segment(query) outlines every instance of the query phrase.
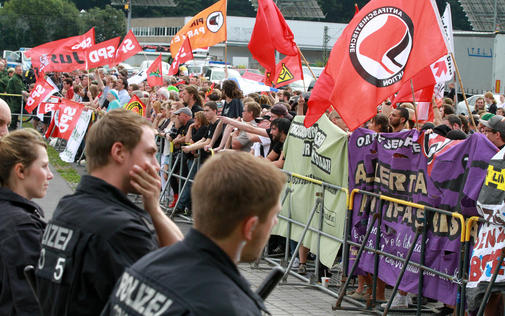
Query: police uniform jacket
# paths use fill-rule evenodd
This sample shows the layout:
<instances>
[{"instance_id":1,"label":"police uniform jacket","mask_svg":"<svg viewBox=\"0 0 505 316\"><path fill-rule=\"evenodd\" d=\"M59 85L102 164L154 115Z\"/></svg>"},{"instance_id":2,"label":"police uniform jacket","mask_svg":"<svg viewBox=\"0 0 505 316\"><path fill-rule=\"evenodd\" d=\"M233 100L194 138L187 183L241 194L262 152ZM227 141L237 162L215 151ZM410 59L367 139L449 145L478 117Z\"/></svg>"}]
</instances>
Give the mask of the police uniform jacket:
<instances>
[{"instance_id":1,"label":"police uniform jacket","mask_svg":"<svg viewBox=\"0 0 505 316\"><path fill-rule=\"evenodd\" d=\"M144 257L125 271L118 282L101 316L116 315L177 315L234 316L261 315L263 311L268 314L261 298L250 289L250 285L241 275L237 267L227 254L212 241L198 231L191 229L183 241L169 247L162 248Z\"/></svg>"},{"instance_id":2,"label":"police uniform jacket","mask_svg":"<svg viewBox=\"0 0 505 316\"><path fill-rule=\"evenodd\" d=\"M40 243L46 223L42 218L43 213L40 207L35 203L17 194L6 188L0 188L0 315L36 315L40 314L39 308L29 285L24 277L23 270L26 265L36 265L40 249Z\"/></svg>"},{"instance_id":3,"label":"police uniform jacket","mask_svg":"<svg viewBox=\"0 0 505 316\"><path fill-rule=\"evenodd\" d=\"M53 218L48 224L42 239L42 249L36 270L37 290L44 316L56 315L61 316L98 315L103 308L117 280L125 268L132 264L141 257L158 247L158 243L152 222L148 213L134 205L123 193L113 186L98 178L84 175L74 194L63 197L56 208Z\"/></svg>"}]
</instances>

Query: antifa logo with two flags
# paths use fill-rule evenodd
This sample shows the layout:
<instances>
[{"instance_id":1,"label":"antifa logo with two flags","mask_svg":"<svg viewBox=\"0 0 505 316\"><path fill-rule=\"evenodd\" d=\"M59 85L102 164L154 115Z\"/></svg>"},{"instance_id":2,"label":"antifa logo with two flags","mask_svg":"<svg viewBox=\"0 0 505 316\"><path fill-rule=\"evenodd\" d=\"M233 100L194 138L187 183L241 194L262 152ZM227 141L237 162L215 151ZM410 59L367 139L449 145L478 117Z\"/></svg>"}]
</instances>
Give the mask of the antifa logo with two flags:
<instances>
[{"instance_id":1,"label":"antifa logo with two flags","mask_svg":"<svg viewBox=\"0 0 505 316\"><path fill-rule=\"evenodd\" d=\"M126 110L134 112L144 117L146 116L146 107L144 103L135 95L133 95L133 96L129 102L124 107Z\"/></svg>"}]
</instances>

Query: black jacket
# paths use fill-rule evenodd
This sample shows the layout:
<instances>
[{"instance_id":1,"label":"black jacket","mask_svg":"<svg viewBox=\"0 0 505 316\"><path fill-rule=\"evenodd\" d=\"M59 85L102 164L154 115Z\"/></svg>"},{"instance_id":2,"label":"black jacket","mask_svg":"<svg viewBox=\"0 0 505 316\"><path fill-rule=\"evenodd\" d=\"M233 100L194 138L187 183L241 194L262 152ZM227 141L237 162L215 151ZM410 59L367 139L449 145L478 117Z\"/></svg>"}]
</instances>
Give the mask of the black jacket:
<instances>
[{"instance_id":1,"label":"black jacket","mask_svg":"<svg viewBox=\"0 0 505 316\"><path fill-rule=\"evenodd\" d=\"M158 247L158 243L152 222L148 213L134 205L121 191L100 179L87 175L82 177L75 193L62 198L57 207L53 219L49 222L43 237L41 255L36 272L38 284L38 293L45 316L57 315L59 316L98 315L103 308L117 280L125 268L131 265L141 257Z\"/></svg>"},{"instance_id":2,"label":"black jacket","mask_svg":"<svg viewBox=\"0 0 505 316\"><path fill-rule=\"evenodd\" d=\"M0 315L36 315L40 314L39 308L28 284L24 277L23 270L26 265L31 265L36 266L39 255L42 236L46 223L42 218L44 214L37 204L28 200L6 188L0 188L0 309Z\"/></svg>"},{"instance_id":3,"label":"black jacket","mask_svg":"<svg viewBox=\"0 0 505 316\"><path fill-rule=\"evenodd\" d=\"M191 229L184 240L172 246L160 249L144 257L131 267L127 269L118 282L101 316L112 315L171 315L234 316L261 315L261 310L268 314L261 298L252 291L249 284L240 274L236 266L226 254L213 242L198 231ZM140 305L138 299L150 297Z\"/></svg>"}]
</instances>

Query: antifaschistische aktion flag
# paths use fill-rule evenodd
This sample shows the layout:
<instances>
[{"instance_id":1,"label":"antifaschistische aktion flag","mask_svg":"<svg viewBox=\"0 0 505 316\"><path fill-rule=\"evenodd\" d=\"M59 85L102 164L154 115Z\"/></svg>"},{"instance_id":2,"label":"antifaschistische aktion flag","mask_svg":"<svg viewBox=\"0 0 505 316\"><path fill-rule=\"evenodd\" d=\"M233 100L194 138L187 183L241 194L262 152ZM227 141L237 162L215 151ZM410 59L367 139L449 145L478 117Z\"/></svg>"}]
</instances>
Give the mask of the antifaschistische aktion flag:
<instances>
[{"instance_id":1,"label":"antifaschistische aktion flag","mask_svg":"<svg viewBox=\"0 0 505 316\"><path fill-rule=\"evenodd\" d=\"M448 53L446 40L442 32L442 26L434 0L372 0L355 15L336 42L333 48L326 66L315 85L308 103L308 110L304 123L308 127L315 123L331 105L336 109L350 130L354 130L377 113L377 105L400 89L401 85L427 66Z\"/></svg>"},{"instance_id":2,"label":"antifaschistische aktion flag","mask_svg":"<svg viewBox=\"0 0 505 316\"><path fill-rule=\"evenodd\" d=\"M161 53L150 66L147 70L147 83L152 87L158 86L162 86L163 84L162 62L162 58Z\"/></svg>"},{"instance_id":3,"label":"antifaschistische aktion flag","mask_svg":"<svg viewBox=\"0 0 505 316\"><path fill-rule=\"evenodd\" d=\"M226 12L227 0L221 0L195 15L172 39L170 43L170 49L172 56L175 56L186 38L189 38L191 46L193 49L209 47L226 40L227 36L226 21Z\"/></svg>"}]
</instances>

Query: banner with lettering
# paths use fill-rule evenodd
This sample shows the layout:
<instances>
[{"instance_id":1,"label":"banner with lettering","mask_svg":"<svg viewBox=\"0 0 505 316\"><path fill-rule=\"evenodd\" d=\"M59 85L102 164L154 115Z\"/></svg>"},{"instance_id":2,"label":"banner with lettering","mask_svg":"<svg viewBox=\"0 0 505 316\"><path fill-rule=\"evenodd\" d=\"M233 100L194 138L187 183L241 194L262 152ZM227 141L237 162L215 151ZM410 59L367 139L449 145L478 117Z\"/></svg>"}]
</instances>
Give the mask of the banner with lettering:
<instances>
[{"instance_id":1,"label":"banner with lettering","mask_svg":"<svg viewBox=\"0 0 505 316\"><path fill-rule=\"evenodd\" d=\"M365 129L357 129L352 135L349 146L349 189L358 188L395 198L443 209L452 212L459 212L466 216L476 215L476 201L486 173L487 163L496 152L496 148L482 134L475 134L463 141L452 141L434 134L430 135L420 134L414 130L397 133L377 134ZM379 250L405 258L410 247L415 243L414 250L411 261L419 263L422 239L415 240L416 228L422 227L425 213L429 224L426 242L425 264L431 268L449 275L457 275L458 269L461 231L460 222L451 216L421 210L391 202L378 200L358 194L354 200L351 233L352 240L361 243L374 212L381 212ZM428 272L424 272L424 286L423 295L452 305L456 303L457 284ZM382 256L379 260L379 278L388 284L394 285L403 265L401 261ZM408 292L417 293L419 269L409 265L401 282L400 289ZM361 271L374 273L374 253L366 251L360 259L359 267ZM378 226L377 221L366 243L370 247L374 247L377 236Z\"/></svg>"},{"instance_id":2,"label":"banner with lettering","mask_svg":"<svg viewBox=\"0 0 505 316\"><path fill-rule=\"evenodd\" d=\"M470 311L477 310L483 298L486 289L489 284L493 273L497 267L501 251L505 246L505 149L503 149L495 155L490 162L485 180L479 195L477 206L479 213L484 219L493 224L485 223L482 224L475 240L474 246L470 261L469 281L467 284L467 304ZM498 273L493 290L497 291L501 291L505 290L505 265L502 264Z\"/></svg>"},{"instance_id":3,"label":"banner with lettering","mask_svg":"<svg viewBox=\"0 0 505 316\"><path fill-rule=\"evenodd\" d=\"M139 52L142 51L142 47L141 47L132 31L133 30L130 30L123 39L123 40L119 46L116 51L116 55L114 63L117 64L133 56Z\"/></svg>"},{"instance_id":4,"label":"banner with lettering","mask_svg":"<svg viewBox=\"0 0 505 316\"><path fill-rule=\"evenodd\" d=\"M56 71L61 72L71 71L79 69L85 69L85 57L84 50L92 46L95 41L95 31L93 27L89 31L84 34L58 40L40 45L31 49L24 54L31 59L32 64L37 73Z\"/></svg>"},{"instance_id":5,"label":"banner with lettering","mask_svg":"<svg viewBox=\"0 0 505 316\"><path fill-rule=\"evenodd\" d=\"M116 50L119 43L120 37L115 37L115 38L102 42L92 46L85 51L86 65L86 69L90 69L105 65L110 65L114 64L116 54Z\"/></svg>"},{"instance_id":6,"label":"banner with lettering","mask_svg":"<svg viewBox=\"0 0 505 316\"><path fill-rule=\"evenodd\" d=\"M25 108L28 113L32 113L35 108L42 102L44 102L53 94L59 91L59 90L56 86L52 85L42 76L40 76L30 94L26 102Z\"/></svg>"},{"instance_id":7,"label":"banner with lettering","mask_svg":"<svg viewBox=\"0 0 505 316\"><path fill-rule=\"evenodd\" d=\"M59 134L59 138L62 138L68 140L77 123L82 112L84 107L82 104L68 100L69 99L62 98L59 108L58 122Z\"/></svg>"},{"instance_id":8,"label":"banner with lettering","mask_svg":"<svg viewBox=\"0 0 505 316\"><path fill-rule=\"evenodd\" d=\"M303 126L304 116L296 116L293 121L284 145L285 162L284 170L346 188L348 184L347 133L336 126L324 115L312 126L308 128ZM344 191L326 188L323 193L322 187L308 181L294 177L288 180L287 187L293 190L283 205L281 214L288 217L291 210L291 218L302 223L306 223L319 195L324 198L324 211L321 225L324 232L339 238L343 238L346 212L346 195ZM341 244L321 235L320 245L321 255L320 260L325 266L332 267ZM316 252L318 241L318 235L309 231L303 241L304 246ZM287 222L280 219L278 224L272 233L287 237ZM304 227L292 224L291 239L299 242ZM318 209L311 223L311 227L318 229L320 225L321 210Z\"/></svg>"},{"instance_id":9,"label":"banner with lettering","mask_svg":"<svg viewBox=\"0 0 505 316\"><path fill-rule=\"evenodd\" d=\"M83 111L80 116L74 129L67 143L65 150L59 154L60 158L64 161L70 163L74 163L76 154L82 142L88 128L89 123L92 117L93 111L87 110L89 111Z\"/></svg>"}]
</instances>

